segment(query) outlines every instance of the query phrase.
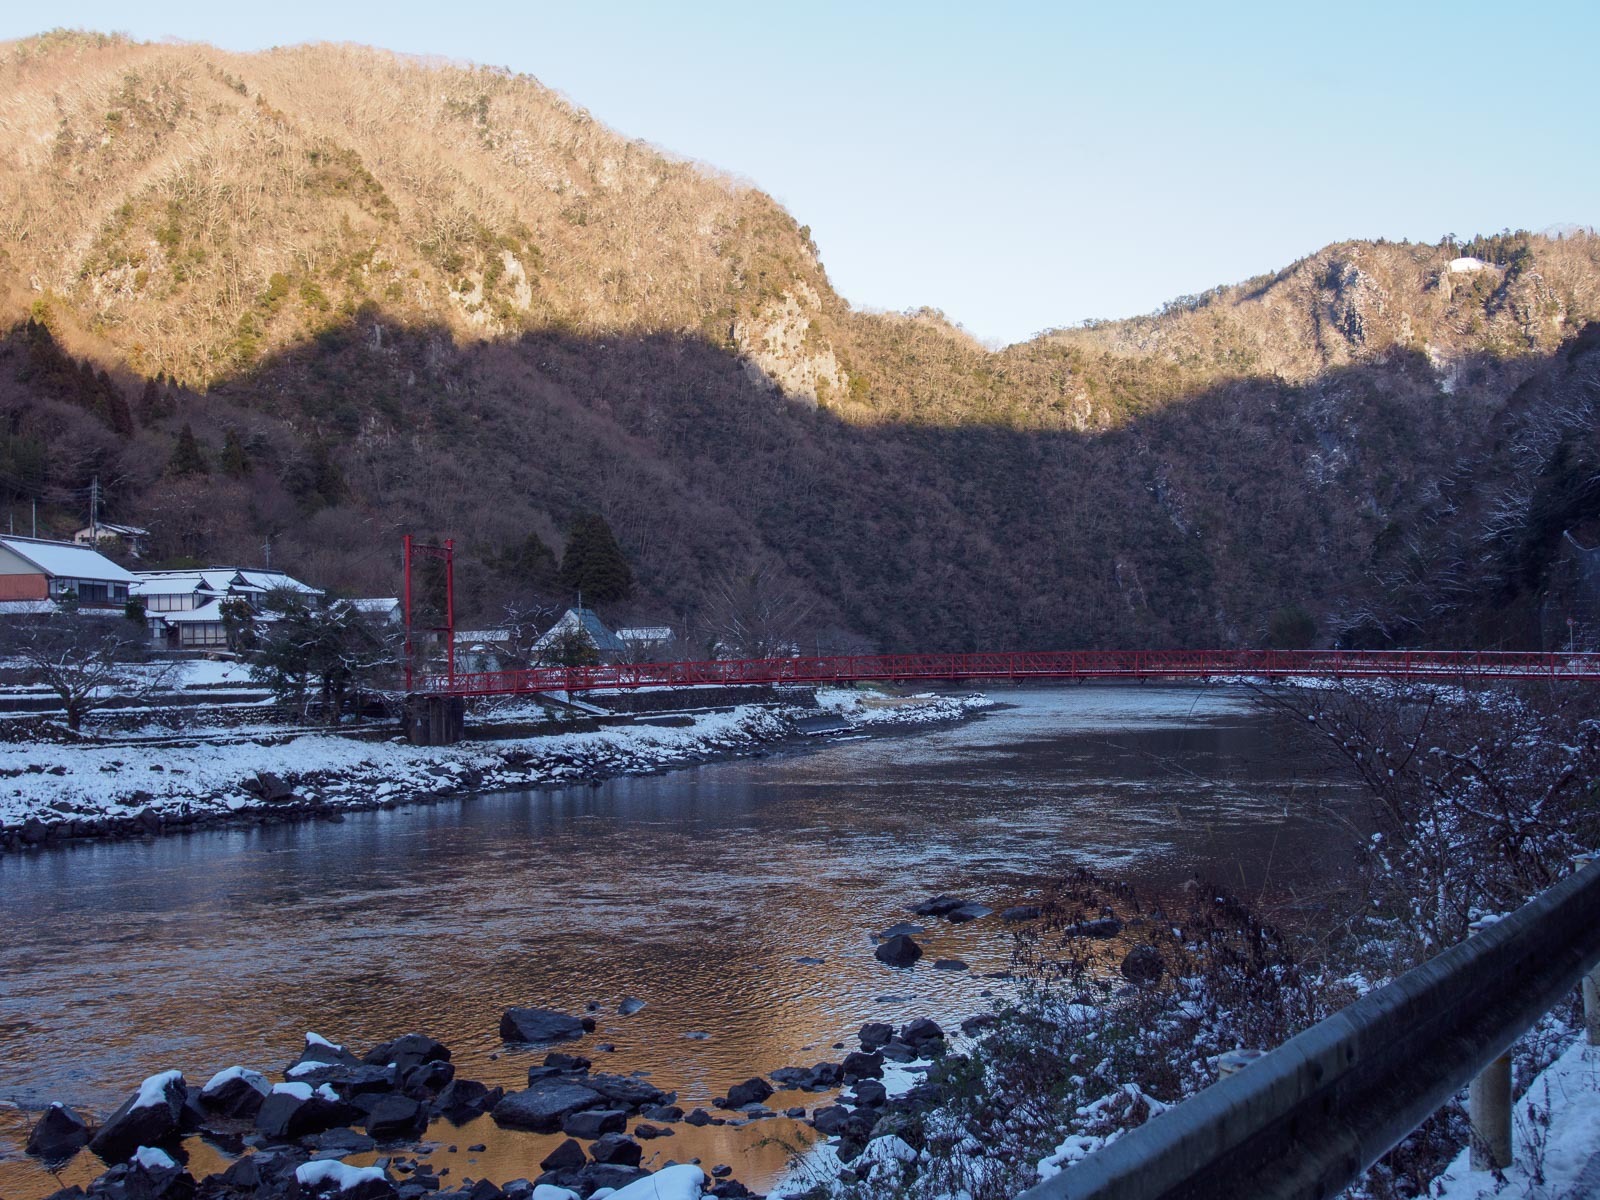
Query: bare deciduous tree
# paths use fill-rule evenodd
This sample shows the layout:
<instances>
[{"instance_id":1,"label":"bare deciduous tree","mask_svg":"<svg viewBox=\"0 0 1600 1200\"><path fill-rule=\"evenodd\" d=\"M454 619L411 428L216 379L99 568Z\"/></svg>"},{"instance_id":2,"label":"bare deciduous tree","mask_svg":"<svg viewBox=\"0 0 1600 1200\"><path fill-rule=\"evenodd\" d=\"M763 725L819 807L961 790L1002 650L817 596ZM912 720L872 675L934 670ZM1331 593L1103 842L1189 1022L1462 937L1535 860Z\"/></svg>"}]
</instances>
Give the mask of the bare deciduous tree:
<instances>
[{"instance_id":1,"label":"bare deciduous tree","mask_svg":"<svg viewBox=\"0 0 1600 1200\"><path fill-rule=\"evenodd\" d=\"M77 732L88 714L118 699L137 701L171 688L175 675L175 665L145 663L147 644L141 627L123 618L103 618L66 612L53 614L34 622L8 625L0 641L7 652L25 664L27 680L54 691L65 711L68 727Z\"/></svg>"}]
</instances>

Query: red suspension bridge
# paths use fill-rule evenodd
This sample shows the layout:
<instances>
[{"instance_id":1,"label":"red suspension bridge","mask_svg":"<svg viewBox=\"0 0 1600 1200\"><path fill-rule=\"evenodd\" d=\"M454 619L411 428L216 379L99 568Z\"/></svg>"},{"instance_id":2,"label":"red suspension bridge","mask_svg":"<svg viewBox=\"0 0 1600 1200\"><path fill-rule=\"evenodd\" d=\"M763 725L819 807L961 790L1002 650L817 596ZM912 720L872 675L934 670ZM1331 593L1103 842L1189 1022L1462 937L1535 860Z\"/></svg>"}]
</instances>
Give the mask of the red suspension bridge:
<instances>
[{"instance_id":1,"label":"red suspension bridge","mask_svg":"<svg viewBox=\"0 0 1600 1200\"><path fill-rule=\"evenodd\" d=\"M1065 651L795 657L538 668L484 672L444 672L416 676L412 686L416 694L459 697L712 685L821 685L869 682L1059 681L1241 678L1273 680L1311 678L1454 681L1495 680L1600 681L1600 653L1563 653L1472 651L1087 650Z\"/></svg>"},{"instance_id":2,"label":"red suspension bridge","mask_svg":"<svg viewBox=\"0 0 1600 1200\"><path fill-rule=\"evenodd\" d=\"M417 662L416 633L439 638L445 649L444 671L419 672L407 665L407 691L421 703L412 706L412 739L432 743L459 738L463 698L667 687L758 685L842 685L862 682L925 683L1179 679L1222 680L1230 679L1273 680L1308 678L1455 681L1486 680L1600 681L1600 654L1590 652L1167 650L952 653L791 657L538 668L465 672L455 669L453 542L431 545L404 540L404 594L407 664ZM440 563L442 602L435 625L418 621L414 605L413 564L415 559Z\"/></svg>"}]
</instances>

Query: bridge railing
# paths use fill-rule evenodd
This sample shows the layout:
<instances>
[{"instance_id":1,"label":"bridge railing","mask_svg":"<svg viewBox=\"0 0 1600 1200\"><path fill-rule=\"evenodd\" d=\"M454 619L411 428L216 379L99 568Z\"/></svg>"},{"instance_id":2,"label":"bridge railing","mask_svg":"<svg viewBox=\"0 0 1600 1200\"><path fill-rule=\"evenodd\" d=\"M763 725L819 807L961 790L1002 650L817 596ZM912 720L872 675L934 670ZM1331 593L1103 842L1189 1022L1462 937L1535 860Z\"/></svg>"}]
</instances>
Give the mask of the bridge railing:
<instances>
[{"instance_id":1,"label":"bridge railing","mask_svg":"<svg viewBox=\"0 0 1600 1200\"><path fill-rule=\"evenodd\" d=\"M1020 1200L1195 1200L1251 1197L1326 1198L1349 1185L1499 1056L1600 962L1600 863L1591 862L1514 913L1290 1040L1269 1054L1021 1195Z\"/></svg>"},{"instance_id":2,"label":"bridge railing","mask_svg":"<svg viewBox=\"0 0 1600 1200\"><path fill-rule=\"evenodd\" d=\"M1452 651L1099 650L1089 651L956 653L799 657L566 667L427 675L416 680L416 690L422 693L484 696L557 691L743 684L842 684L865 681L1054 680L1251 677L1258 678L1330 677L1343 678L1439 679L1452 678L1600 679L1600 653Z\"/></svg>"}]
</instances>

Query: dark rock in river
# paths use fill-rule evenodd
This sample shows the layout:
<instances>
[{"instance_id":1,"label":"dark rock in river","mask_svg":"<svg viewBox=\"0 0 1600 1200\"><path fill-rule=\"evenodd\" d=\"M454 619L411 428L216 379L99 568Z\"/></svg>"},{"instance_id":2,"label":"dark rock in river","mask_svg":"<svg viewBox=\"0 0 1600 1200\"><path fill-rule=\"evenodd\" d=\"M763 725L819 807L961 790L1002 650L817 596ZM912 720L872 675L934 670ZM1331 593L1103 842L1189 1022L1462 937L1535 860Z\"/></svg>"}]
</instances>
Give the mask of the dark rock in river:
<instances>
[{"instance_id":1,"label":"dark rock in river","mask_svg":"<svg viewBox=\"0 0 1600 1200\"><path fill-rule=\"evenodd\" d=\"M326 1084L343 1098L350 1099L360 1095L390 1092L396 1084L394 1073L386 1066L381 1067L362 1064L352 1065L340 1063L324 1064L310 1062L297 1065L289 1073L289 1081L309 1084L313 1089Z\"/></svg>"},{"instance_id":2,"label":"dark rock in river","mask_svg":"<svg viewBox=\"0 0 1600 1200\"><path fill-rule=\"evenodd\" d=\"M349 1128L339 1127L309 1137L302 1142L321 1154L332 1152L341 1157L353 1154L373 1152L377 1147L377 1141L374 1137Z\"/></svg>"},{"instance_id":3,"label":"dark rock in river","mask_svg":"<svg viewBox=\"0 0 1600 1200\"><path fill-rule=\"evenodd\" d=\"M1008 922L1019 922L1037 919L1041 914L1041 908L1037 905L1020 905L1004 909L1000 914L1002 920Z\"/></svg>"},{"instance_id":4,"label":"dark rock in river","mask_svg":"<svg viewBox=\"0 0 1600 1200\"><path fill-rule=\"evenodd\" d=\"M697 1127L710 1126L713 1122L713 1118L702 1108L694 1108L684 1119L684 1123Z\"/></svg>"},{"instance_id":5,"label":"dark rock in river","mask_svg":"<svg viewBox=\"0 0 1600 1200\"><path fill-rule=\"evenodd\" d=\"M438 1095L433 1105L439 1114L459 1125L493 1108L504 1095L503 1089L498 1087L491 1089L481 1082L456 1078Z\"/></svg>"},{"instance_id":6,"label":"dark rock in river","mask_svg":"<svg viewBox=\"0 0 1600 1200\"><path fill-rule=\"evenodd\" d=\"M738 1109L748 1104L763 1102L773 1094L773 1089L764 1078L755 1077L728 1089L725 1107L732 1109Z\"/></svg>"},{"instance_id":7,"label":"dark rock in river","mask_svg":"<svg viewBox=\"0 0 1600 1200\"><path fill-rule=\"evenodd\" d=\"M842 1136L851 1125L853 1114L849 1109L836 1105L817 1109L812 1118L812 1124L823 1136Z\"/></svg>"},{"instance_id":8,"label":"dark rock in river","mask_svg":"<svg viewBox=\"0 0 1600 1200\"><path fill-rule=\"evenodd\" d=\"M624 1132L627 1126L628 1112L618 1109L590 1109L572 1113L563 1120L561 1130L570 1137L592 1140L607 1134Z\"/></svg>"},{"instance_id":9,"label":"dark rock in river","mask_svg":"<svg viewBox=\"0 0 1600 1200\"><path fill-rule=\"evenodd\" d=\"M285 1073L292 1082L300 1077L294 1074L295 1067L307 1064L339 1065L351 1067L363 1067L362 1062L342 1046L334 1045L316 1035L308 1035L305 1047L300 1056L289 1067Z\"/></svg>"},{"instance_id":10,"label":"dark rock in river","mask_svg":"<svg viewBox=\"0 0 1600 1200\"><path fill-rule=\"evenodd\" d=\"M618 1014L624 1016L632 1016L646 1007L646 1002L632 997L624 997L618 1007Z\"/></svg>"},{"instance_id":11,"label":"dark rock in river","mask_svg":"<svg viewBox=\"0 0 1600 1200\"><path fill-rule=\"evenodd\" d=\"M576 1112L601 1106L606 1100L599 1093L586 1086L559 1079L539 1081L524 1091L507 1094L492 1110L493 1120L503 1127L549 1133L557 1131L565 1118Z\"/></svg>"},{"instance_id":12,"label":"dark rock in river","mask_svg":"<svg viewBox=\"0 0 1600 1200\"><path fill-rule=\"evenodd\" d=\"M454 1079L455 1066L448 1062L435 1060L419 1064L405 1074L402 1089L406 1093L419 1098L425 1097L441 1091Z\"/></svg>"},{"instance_id":13,"label":"dark rock in river","mask_svg":"<svg viewBox=\"0 0 1600 1200\"><path fill-rule=\"evenodd\" d=\"M544 1065L563 1072L570 1072L587 1071L593 1066L591 1060L586 1057L558 1052L549 1052L544 1059Z\"/></svg>"},{"instance_id":14,"label":"dark rock in river","mask_svg":"<svg viewBox=\"0 0 1600 1200\"><path fill-rule=\"evenodd\" d=\"M623 1107L633 1112L647 1105L672 1104L677 1094L664 1091L642 1079L605 1073L595 1073L580 1081L587 1087L597 1092L615 1107Z\"/></svg>"},{"instance_id":15,"label":"dark rock in river","mask_svg":"<svg viewBox=\"0 0 1600 1200\"><path fill-rule=\"evenodd\" d=\"M944 913L945 918L952 923L964 923L990 916L994 911L991 907L977 903L968 903Z\"/></svg>"},{"instance_id":16,"label":"dark rock in river","mask_svg":"<svg viewBox=\"0 0 1600 1200\"><path fill-rule=\"evenodd\" d=\"M884 1022L868 1022L861 1027L859 1037L862 1050L870 1052L888 1043L894 1035L895 1031L892 1025Z\"/></svg>"},{"instance_id":17,"label":"dark rock in river","mask_svg":"<svg viewBox=\"0 0 1600 1200\"><path fill-rule=\"evenodd\" d=\"M933 962L933 969L945 971L964 971L969 969L967 962L956 959L940 959Z\"/></svg>"},{"instance_id":18,"label":"dark rock in river","mask_svg":"<svg viewBox=\"0 0 1600 1200\"><path fill-rule=\"evenodd\" d=\"M531 1043L577 1040L594 1027L591 1020L577 1018L552 1010L532 1008L513 1008L505 1011L500 1023L500 1036L505 1041Z\"/></svg>"},{"instance_id":19,"label":"dark rock in river","mask_svg":"<svg viewBox=\"0 0 1600 1200\"><path fill-rule=\"evenodd\" d=\"M640 1139L649 1140L669 1136L674 1136L674 1130L659 1127L646 1123L641 1123L634 1129L634 1136Z\"/></svg>"},{"instance_id":20,"label":"dark rock in river","mask_svg":"<svg viewBox=\"0 0 1600 1200\"><path fill-rule=\"evenodd\" d=\"M40 1117L29 1134L25 1149L28 1154L50 1160L62 1160L70 1157L88 1143L90 1136L88 1126L75 1111L59 1103L53 1103Z\"/></svg>"},{"instance_id":21,"label":"dark rock in river","mask_svg":"<svg viewBox=\"0 0 1600 1200\"><path fill-rule=\"evenodd\" d=\"M925 927L910 923L900 922L876 934L876 941L885 941L898 936L913 936L926 932Z\"/></svg>"},{"instance_id":22,"label":"dark rock in river","mask_svg":"<svg viewBox=\"0 0 1600 1200\"><path fill-rule=\"evenodd\" d=\"M440 1042L424 1034L414 1033L377 1046L362 1059L368 1065L381 1067L393 1064L402 1078L416 1067L425 1063L436 1062L448 1062L451 1058L451 1051Z\"/></svg>"},{"instance_id":23,"label":"dark rock in river","mask_svg":"<svg viewBox=\"0 0 1600 1200\"><path fill-rule=\"evenodd\" d=\"M255 1121L257 1130L270 1141L288 1141L303 1136L354 1123L363 1117L363 1111L351 1103L330 1100L313 1094L308 1100L293 1092L282 1090L286 1085L279 1085L264 1101Z\"/></svg>"},{"instance_id":24,"label":"dark rock in river","mask_svg":"<svg viewBox=\"0 0 1600 1200\"><path fill-rule=\"evenodd\" d=\"M940 895L914 906L911 910L914 914L922 916L943 916L967 903L960 898L947 895Z\"/></svg>"},{"instance_id":25,"label":"dark rock in river","mask_svg":"<svg viewBox=\"0 0 1600 1200\"><path fill-rule=\"evenodd\" d=\"M428 1124L427 1110L414 1099L405 1096L391 1095L382 1098L368 1114L364 1125L368 1134L379 1141L410 1140L419 1137Z\"/></svg>"},{"instance_id":26,"label":"dark rock in river","mask_svg":"<svg viewBox=\"0 0 1600 1200\"><path fill-rule=\"evenodd\" d=\"M195 1195L196 1183L190 1173L161 1151L148 1151L133 1161L116 1165L91 1184L90 1195L100 1200L190 1200Z\"/></svg>"},{"instance_id":27,"label":"dark rock in river","mask_svg":"<svg viewBox=\"0 0 1600 1200\"><path fill-rule=\"evenodd\" d=\"M853 1088L854 1104L871 1107L880 1107L887 1101L887 1091L882 1083L874 1079L863 1079L857 1081Z\"/></svg>"},{"instance_id":28,"label":"dark rock in river","mask_svg":"<svg viewBox=\"0 0 1600 1200\"><path fill-rule=\"evenodd\" d=\"M590 1148L590 1157L597 1163L634 1167L640 1164L642 1157L642 1148L634 1139L619 1132L608 1132L597 1140Z\"/></svg>"},{"instance_id":29,"label":"dark rock in river","mask_svg":"<svg viewBox=\"0 0 1600 1200\"><path fill-rule=\"evenodd\" d=\"M576 1141L567 1139L539 1163L542 1170L549 1171L577 1171L586 1164L587 1158L583 1147Z\"/></svg>"},{"instance_id":30,"label":"dark rock in river","mask_svg":"<svg viewBox=\"0 0 1600 1200\"><path fill-rule=\"evenodd\" d=\"M271 1087L263 1074L236 1067L220 1073L200 1091L199 1100L204 1109L217 1116L230 1119L253 1120Z\"/></svg>"},{"instance_id":31,"label":"dark rock in river","mask_svg":"<svg viewBox=\"0 0 1600 1200\"><path fill-rule=\"evenodd\" d=\"M841 1066L841 1074L847 1082L862 1078L881 1078L883 1071L883 1056L878 1053L854 1052L846 1056Z\"/></svg>"},{"instance_id":32,"label":"dark rock in river","mask_svg":"<svg viewBox=\"0 0 1600 1200\"><path fill-rule=\"evenodd\" d=\"M682 1120L684 1116L683 1109L675 1104L653 1104L642 1106L639 1115L651 1121L672 1122Z\"/></svg>"},{"instance_id":33,"label":"dark rock in river","mask_svg":"<svg viewBox=\"0 0 1600 1200\"><path fill-rule=\"evenodd\" d=\"M1123 959L1120 965L1120 970L1124 977L1136 983L1149 983L1158 980L1164 972L1164 964L1159 951L1153 945L1141 944L1132 948Z\"/></svg>"},{"instance_id":34,"label":"dark rock in river","mask_svg":"<svg viewBox=\"0 0 1600 1200\"><path fill-rule=\"evenodd\" d=\"M902 1041L914 1048L919 1048L923 1045L944 1038L944 1030L934 1021L925 1017L915 1019L903 1026L899 1035Z\"/></svg>"},{"instance_id":35,"label":"dark rock in river","mask_svg":"<svg viewBox=\"0 0 1600 1200\"><path fill-rule=\"evenodd\" d=\"M879 945L875 951L875 957L890 966L900 968L910 968L923 954L921 947L908 936L899 935Z\"/></svg>"},{"instance_id":36,"label":"dark rock in river","mask_svg":"<svg viewBox=\"0 0 1600 1200\"><path fill-rule=\"evenodd\" d=\"M87 1144L107 1164L123 1162L141 1146L157 1147L174 1140L179 1133L179 1122L188 1092L183 1076L175 1070L147 1078L138 1092L122 1104L103 1124Z\"/></svg>"},{"instance_id":37,"label":"dark rock in river","mask_svg":"<svg viewBox=\"0 0 1600 1200\"><path fill-rule=\"evenodd\" d=\"M974 1036L983 1030L992 1026L998 1022L998 1017L992 1013L976 1014L961 1021L960 1027L963 1034L969 1037Z\"/></svg>"}]
</instances>

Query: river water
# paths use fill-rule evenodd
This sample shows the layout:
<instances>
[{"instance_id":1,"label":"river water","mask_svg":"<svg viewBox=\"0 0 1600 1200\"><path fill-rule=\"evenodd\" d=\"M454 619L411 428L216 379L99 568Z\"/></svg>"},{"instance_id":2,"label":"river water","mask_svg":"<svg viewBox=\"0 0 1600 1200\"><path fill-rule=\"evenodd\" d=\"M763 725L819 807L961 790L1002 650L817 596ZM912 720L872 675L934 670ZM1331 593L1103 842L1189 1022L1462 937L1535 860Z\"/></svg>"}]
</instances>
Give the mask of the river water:
<instances>
[{"instance_id":1,"label":"river water","mask_svg":"<svg viewBox=\"0 0 1600 1200\"><path fill-rule=\"evenodd\" d=\"M415 1029L445 1041L462 1075L516 1088L540 1054L505 1050L496 1029L506 1006L600 1007L597 1034L570 1049L593 1056L597 1070L644 1071L689 1109L755 1073L832 1058L863 1022L929 1015L947 1025L984 1009L1006 989L1011 933L996 917L959 926L928 920L923 964L906 973L876 962L871 932L908 918L907 905L943 891L1002 907L1035 899L1050 876L1081 864L1164 891L1197 872L1249 895L1307 887L1332 877L1339 860L1318 804L1330 790L1317 765L1298 760L1239 690L1140 686L997 691L1004 707L960 726L831 742L801 751L577 788L531 790L303 824L60 849L0 859L0 1099L34 1107L56 1099L105 1114L148 1074L177 1066L195 1086L232 1063L281 1072L312 1030L357 1050ZM695 1131L646 1143L646 1165L699 1155L761 1189L780 1172L786 1152L772 1141L803 1131L778 1120ZM500 1132L485 1118L461 1129L436 1124L434 1163L475 1178L530 1178L558 1139ZM28 1118L0 1105L0 1197L33 1200L60 1185L19 1153ZM102 1168L83 1153L61 1178L84 1183ZM194 1142L196 1175L225 1161ZM625 995L647 1005L630 1018L615 1011ZM965 960L968 971L931 970L937 958ZM820 1097L778 1095L769 1104L816 1104Z\"/></svg>"}]
</instances>

